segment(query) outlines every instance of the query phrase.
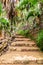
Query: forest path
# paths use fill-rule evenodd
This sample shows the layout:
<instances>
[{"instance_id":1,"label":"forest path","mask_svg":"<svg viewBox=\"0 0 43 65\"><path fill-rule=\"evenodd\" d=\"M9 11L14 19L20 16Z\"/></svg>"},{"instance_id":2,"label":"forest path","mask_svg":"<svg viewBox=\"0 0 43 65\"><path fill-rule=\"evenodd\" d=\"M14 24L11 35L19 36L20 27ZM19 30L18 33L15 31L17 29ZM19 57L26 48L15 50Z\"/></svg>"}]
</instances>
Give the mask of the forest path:
<instances>
[{"instance_id":1,"label":"forest path","mask_svg":"<svg viewBox=\"0 0 43 65\"><path fill-rule=\"evenodd\" d=\"M39 48L38 48L33 40L26 38L23 36L16 34L14 41L11 43L11 46L9 46L9 50L4 54L1 56L0 57L0 65L43 65L43 52L40 51Z\"/></svg>"}]
</instances>

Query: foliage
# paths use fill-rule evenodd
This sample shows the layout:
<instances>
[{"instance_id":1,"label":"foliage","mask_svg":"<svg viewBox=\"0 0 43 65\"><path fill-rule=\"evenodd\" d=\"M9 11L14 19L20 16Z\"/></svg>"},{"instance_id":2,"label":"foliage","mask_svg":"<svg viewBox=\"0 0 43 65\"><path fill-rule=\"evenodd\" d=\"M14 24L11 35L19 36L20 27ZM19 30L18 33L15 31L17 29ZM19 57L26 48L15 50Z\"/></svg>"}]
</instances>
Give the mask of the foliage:
<instances>
[{"instance_id":1,"label":"foliage","mask_svg":"<svg viewBox=\"0 0 43 65\"><path fill-rule=\"evenodd\" d=\"M39 28L40 24L40 21L41 23L40 18L40 17L42 13L41 4L43 0L20 0L19 5L18 7L17 5L18 9L18 10L22 11L20 13L21 15L20 19L21 17L21 21L19 22L23 21L26 25L26 21L28 25L29 24L30 27L28 28L31 28L32 31L33 29L36 30L36 29L39 30L40 26ZM42 8L43 8L43 7L42 6ZM19 18L18 17L18 19L19 19ZM17 22L18 22L18 21L17 20ZM37 29L37 28L38 28L39 29Z\"/></svg>"},{"instance_id":2,"label":"foliage","mask_svg":"<svg viewBox=\"0 0 43 65\"><path fill-rule=\"evenodd\" d=\"M3 27L7 29L9 26L9 21L8 20L4 18L0 18L0 28L2 25L2 29Z\"/></svg>"},{"instance_id":3,"label":"foliage","mask_svg":"<svg viewBox=\"0 0 43 65\"><path fill-rule=\"evenodd\" d=\"M23 35L23 36L31 39L32 40L35 38L30 34L29 30L18 30L18 34Z\"/></svg>"},{"instance_id":4,"label":"foliage","mask_svg":"<svg viewBox=\"0 0 43 65\"><path fill-rule=\"evenodd\" d=\"M9 26L9 22L7 18L3 17L4 16L1 14L5 13L3 11L2 3L0 1L0 29L6 28L7 30Z\"/></svg>"},{"instance_id":5,"label":"foliage","mask_svg":"<svg viewBox=\"0 0 43 65\"><path fill-rule=\"evenodd\" d=\"M41 14L41 10L39 6L39 4L38 2L35 6L30 8L28 12L27 19L27 21L29 17L32 16L40 16Z\"/></svg>"},{"instance_id":6,"label":"foliage","mask_svg":"<svg viewBox=\"0 0 43 65\"><path fill-rule=\"evenodd\" d=\"M41 15L40 2L40 1L36 0L21 0L23 1L20 0L20 4L19 4L18 8L23 11L25 8L27 11L27 13L26 14L27 16L26 17L27 21L29 17L32 16L37 16ZM27 14L28 14L29 15L27 15ZM42 0L41 1L42 2Z\"/></svg>"},{"instance_id":7,"label":"foliage","mask_svg":"<svg viewBox=\"0 0 43 65\"><path fill-rule=\"evenodd\" d=\"M24 0L20 1L20 3L19 8L22 9L26 8L28 4L31 4L31 6L35 6L33 5L36 4L38 0Z\"/></svg>"},{"instance_id":8,"label":"foliage","mask_svg":"<svg viewBox=\"0 0 43 65\"><path fill-rule=\"evenodd\" d=\"M0 1L0 16L2 13L2 5Z\"/></svg>"},{"instance_id":9,"label":"foliage","mask_svg":"<svg viewBox=\"0 0 43 65\"><path fill-rule=\"evenodd\" d=\"M36 41L39 48L43 51L43 30L39 31Z\"/></svg>"},{"instance_id":10,"label":"foliage","mask_svg":"<svg viewBox=\"0 0 43 65\"><path fill-rule=\"evenodd\" d=\"M5 17L5 11L2 6L2 3L0 3L0 30L5 30L3 31L9 32L10 28L10 24L9 20Z\"/></svg>"}]
</instances>

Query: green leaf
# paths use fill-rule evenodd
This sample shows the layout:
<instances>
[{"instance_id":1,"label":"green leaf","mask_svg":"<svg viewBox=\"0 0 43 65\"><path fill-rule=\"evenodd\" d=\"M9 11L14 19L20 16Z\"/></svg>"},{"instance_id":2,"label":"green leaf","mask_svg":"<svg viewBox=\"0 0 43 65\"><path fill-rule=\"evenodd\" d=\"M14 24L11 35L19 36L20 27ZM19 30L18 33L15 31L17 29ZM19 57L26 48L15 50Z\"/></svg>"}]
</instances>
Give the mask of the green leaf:
<instances>
[{"instance_id":1,"label":"green leaf","mask_svg":"<svg viewBox=\"0 0 43 65\"><path fill-rule=\"evenodd\" d=\"M0 16L2 13L2 4L0 2Z\"/></svg>"}]
</instances>

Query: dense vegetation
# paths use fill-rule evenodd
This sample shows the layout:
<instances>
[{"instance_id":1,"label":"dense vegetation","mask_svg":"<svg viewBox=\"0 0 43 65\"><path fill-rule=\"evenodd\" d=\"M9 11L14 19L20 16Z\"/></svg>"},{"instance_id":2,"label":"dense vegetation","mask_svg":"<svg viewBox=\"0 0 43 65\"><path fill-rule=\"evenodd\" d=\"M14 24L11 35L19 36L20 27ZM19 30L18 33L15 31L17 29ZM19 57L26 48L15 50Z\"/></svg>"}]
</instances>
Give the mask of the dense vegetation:
<instances>
[{"instance_id":1,"label":"dense vegetation","mask_svg":"<svg viewBox=\"0 0 43 65\"><path fill-rule=\"evenodd\" d=\"M37 39L36 39L38 47L40 47L40 48L43 52L43 30L40 30L38 34Z\"/></svg>"},{"instance_id":2,"label":"dense vegetation","mask_svg":"<svg viewBox=\"0 0 43 65\"><path fill-rule=\"evenodd\" d=\"M2 3L0 3L0 30L4 30L2 31L6 32L5 35L8 31L9 33L9 30L10 26L9 21L6 17L6 15L5 17L6 13L4 9L3 11Z\"/></svg>"},{"instance_id":3,"label":"dense vegetation","mask_svg":"<svg viewBox=\"0 0 43 65\"><path fill-rule=\"evenodd\" d=\"M18 9L22 11L25 17L26 18L24 18L27 23L27 25L23 26L22 25L22 30L20 27L19 32L19 34L24 35L27 37L30 37L32 39L34 39L33 34L35 33L36 35L37 33L37 37L35 39L37 42L36 42L38 46L39 46L42 51L43 49L43 24L42 26L43 22L43 18L42 20L43 16L42 15L43 15L43 0L23 0L21 1L20 2L20 3L18 7ZM42 16L42 18L40 17ZM24 14L24 12L25 12L25 13ZM21 29L21 30L20 31L20 29ZM39 31L40 31L40 32L39 33ZM33 32L34 33L32 33L32 32ZM31 35L32 36L30 36L30 35Z\"/></svg>"},{"instance_id":4,"label":"dense vegetation","mask_svg":"<svg viewBox=\"0 0 43 65\"><path fill-rule=\"evenodd\" d=\"M7 11L6 11L3 9L2 4L0 3L0 30L3 30L4 29L4 31L7 33L7 32L10 32L12 35L14 32L17 32L17 33L22 35L26 37L30 37L33 40L33 39L36 41L37 44L40 47L41 50L43 50L43 0L20 0L18 4L14 5L14 3L13 0L12 0L12 2L9 3L10 4L9 6L5 7L5 9L7 9ZM36 38L33 36L35 34L36 35L37 34ZM6 17L6 14L8 15L8 17ZM41 32L40 30L42 30ZM4 10L4 11L3 10ZM7 11L8 11L8 12ZM7 13L6 12L7 12ZM9 21L10 20L10 21ZM39 31L40 31L40 32Z\"/></svg>"}]
</instances>

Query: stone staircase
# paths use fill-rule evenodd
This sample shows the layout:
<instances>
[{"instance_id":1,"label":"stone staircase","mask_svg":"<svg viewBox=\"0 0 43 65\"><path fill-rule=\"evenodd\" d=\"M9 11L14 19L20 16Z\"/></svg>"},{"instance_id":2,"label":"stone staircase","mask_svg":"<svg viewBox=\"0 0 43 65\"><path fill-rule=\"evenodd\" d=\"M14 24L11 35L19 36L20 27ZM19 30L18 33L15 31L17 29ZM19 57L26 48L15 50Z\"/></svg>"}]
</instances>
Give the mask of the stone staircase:
<instances>
[{"instance_id":1,"label":"stone staircase","mask_svg":"<svg viewBox=\"0 0 43 65\"><path fill-rule=\"evenodd\" d=\"M1 56L0 57L0 65L43 65L43 52L41 52L39 48L38 48L33 40L26 38L23 36L16 34L15 38L11 44L11 46L9 46L9 51L6 52L6 54L4 54Z\"/></svg>"}]
</instances>

